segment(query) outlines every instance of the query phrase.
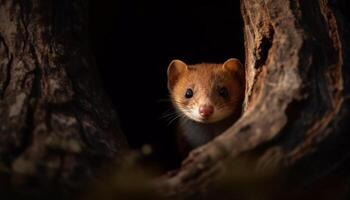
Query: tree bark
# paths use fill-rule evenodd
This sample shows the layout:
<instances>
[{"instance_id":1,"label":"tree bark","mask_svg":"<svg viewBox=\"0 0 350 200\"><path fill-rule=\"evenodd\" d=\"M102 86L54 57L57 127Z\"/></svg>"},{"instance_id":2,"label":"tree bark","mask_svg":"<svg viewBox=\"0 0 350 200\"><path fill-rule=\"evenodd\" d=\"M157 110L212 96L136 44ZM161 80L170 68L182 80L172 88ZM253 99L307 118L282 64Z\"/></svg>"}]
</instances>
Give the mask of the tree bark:
<instances>
[{"instance_id":1,"label":"tree bark","mask_svg":"<svg viewBox=\"0 0 350 200\"><path fill-rule=\"evenodd\" d=\"M88 9L88 1L72 0L54 1L0 0L0 150L2 171L9 174L12 181L18 181L16 176L31 176L41 179L53 179L57 182L72 186L82 183L87 179L92 177L97 167L105 161L109 161L120 158L127 146L126 141L120 129L117 117L96 76L95 64L90 51L87 27Z\"/></svg>"},{"instance_id":2,"label":"tree bark","mask_svg":"<svg viewBox=\"0 0 350 200\"><path fill-rule=\"evenodd\" d=\"M242 155L248 155L254 152L254 158L250 169L263 173L272 168L274 172L283 171L286 176L286 181L292 188L302 184L304 188L311 186L324 178L337 174L345 175L339 182L347 180L349 174L344 166L349 163L349 137L347 133L346 122L349 118L349 70L347 42L345 38L347 24L343 20L341 14L337 8L339 2L323 0L300 1L290 0L241 0L241 10L244 22L244 34L245 38L247 86L243 116L228 130L208 144L192 152L178 171L170 173L157 182L164 193L171 197L184 197L188 198L200 195L204 198L213 198L209 194L218 183L224 179L242 164L236 159ZM230 189L235 190L239 189L232 184ZM246 175L253 172L245 171ZM251 187L249 192L254 191Z\"/></svg>"}]
</instances>

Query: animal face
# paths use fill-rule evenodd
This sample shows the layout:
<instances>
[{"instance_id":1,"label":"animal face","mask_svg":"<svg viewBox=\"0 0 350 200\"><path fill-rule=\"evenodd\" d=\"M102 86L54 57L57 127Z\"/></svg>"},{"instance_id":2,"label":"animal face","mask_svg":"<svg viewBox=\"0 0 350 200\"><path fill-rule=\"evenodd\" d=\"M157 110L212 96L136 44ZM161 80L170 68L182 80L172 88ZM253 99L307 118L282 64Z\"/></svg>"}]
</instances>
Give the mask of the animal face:
<instances>
[{"instance_id":1,"label":"animal face","mask_svg":"<svg viewBox=\"0 0 350 200\"><path fill-rule=\"evenodd\" d=\"M192 120L203 123L210 123L219 121L226 118L241 108L244 94L244 72L241 65L237 59L230 59L223 64L207 64L187 65L183 62L178 60L173 61L169 66L168 71L168 86L171 96L173 104L180 114L183 115Z\"/></svg>"}]
</instances>

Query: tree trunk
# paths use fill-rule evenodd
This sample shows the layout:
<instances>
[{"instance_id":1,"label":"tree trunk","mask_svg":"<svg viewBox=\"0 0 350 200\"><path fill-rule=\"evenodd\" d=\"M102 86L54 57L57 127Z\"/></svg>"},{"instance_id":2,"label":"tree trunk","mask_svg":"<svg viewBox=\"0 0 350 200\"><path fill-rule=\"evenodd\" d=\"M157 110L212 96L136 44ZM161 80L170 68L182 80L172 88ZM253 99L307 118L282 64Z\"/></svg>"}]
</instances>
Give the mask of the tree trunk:
<instances>
[{"instance_id":1,"label":"tree trunk","mask_svg":"<svg viewBox=\"0 0 350 200\"><path fill-rule=\"evenodd\" d=\"M346 127L346 123L350 116L349 108L349 70L347 46L344 27L348 25L341 21L341 16L339 12L339 2L324 0L297 1L293 0L241 0L241 10L244 22L247 84L244 114L232 127L209 144L193 151L183 163L180 169L165 176L157 183L170 197L191 197L200 195L211 199L210 192L217 191L218 185L230 177L236 180L230 180L229 194L243 193L241 187L234 187L243 182L239 178L247 179L253 171L258 173L254 177L266 175L271 168L274 173L282 172L286 180L282 183L287 184L289 188L280 189L292 192L294 188L299 191L317 184L323 179L338 175L347 175L335 181L342 184L345 180L348 188L348 174L346 167L349 163L349 146L350 142ZM257 192L252 185L248 185L245 195L255 195L250 193ZM251 160L244 162L237 158L245 153ZM241 170L245 165L249 165L249 170ZM322 197L322 193L317 193L313 198L319 195ZM237 176L241 172L246 175Z\"/></svg>"},{"instance_id":2,"label":"tree trunk","mask_svg":"<svg viewBox=\"0 0 350 200\"><path fill-rule=\"evenodd\" d=\"M87 27L88 7L87 1L72 0L54 1L0 0L0 147L1 165L2 170L10 174L10 180L18 182L17 176L33 176L39 179L53 179L58 182L71 186L83 183L86 178L91 178L96 167L100 166L103 162L118 158L127 147L126 141L119 127L117 116L105 95L99 82L96 78L95 64L90 52Z\"/></svg>"}]
</instances>

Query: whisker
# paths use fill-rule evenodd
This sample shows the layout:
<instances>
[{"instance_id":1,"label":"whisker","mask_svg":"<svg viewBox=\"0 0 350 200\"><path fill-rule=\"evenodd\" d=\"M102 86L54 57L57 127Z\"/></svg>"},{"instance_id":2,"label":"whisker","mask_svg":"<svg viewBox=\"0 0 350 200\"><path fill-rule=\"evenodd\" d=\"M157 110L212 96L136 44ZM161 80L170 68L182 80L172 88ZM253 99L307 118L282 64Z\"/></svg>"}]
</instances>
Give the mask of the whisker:
<instances>
[{"instance_id":1,"label":"whisker","mask_svg":"<svg viewBox=\"0 0 350 200\"><path fill-rule=\"evenodd\" d=\"M175 117L168 122L167 126L169 126L177 119L181 117L180 115L176 115Z\"/></svg>"},{"instance_id":2,"label":"whisker","mask_svg":"<svg viewBox=\"0 0 350 200\"><path fill-rule=\"evenodd\" d=\"M177 112L172 108L169 109L162 114L159 118L160 119L165 119L173 116L177 114Z\"/></svg>"},{"instance_id":3,"label":"whisker","mask_svg":"<svg viewBox=\"0 0 350 200\"><path fill-rule=\"evenodd\" d=\"M159 118L160 119L165 119L170 118L177 115L177 113L173 112L175 113L169 113L164 115Z\"/></svg>"}]
</instances>

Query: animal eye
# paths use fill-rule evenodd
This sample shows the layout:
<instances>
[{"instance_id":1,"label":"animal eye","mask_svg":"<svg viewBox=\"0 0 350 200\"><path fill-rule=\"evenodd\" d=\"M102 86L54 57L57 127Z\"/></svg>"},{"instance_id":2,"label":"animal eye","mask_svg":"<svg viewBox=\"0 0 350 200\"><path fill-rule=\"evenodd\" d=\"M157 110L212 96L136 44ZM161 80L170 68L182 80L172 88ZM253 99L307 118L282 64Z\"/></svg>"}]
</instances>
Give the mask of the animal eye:
<instances>
[{"instance_id":1,"label":"animal eye","mask_svg":"<svg viewBox=\"0 0 350 200\"><path fill-rule=\"evenodd\" d=\"M185 96L187 98L191 98L193 95L193 93L192 89L188 88L186 91Z\"/></svg>"},{"instance_id":2,"label":"animal eye","mask_svg":"<svg viewBox=\"0 0 350 200\"><path fill-rule=\"evenodd\" d=\"M218 92L221 97L227 98L228 96L228 91L226 87L222 87L218 89L220 90Z\"/></svg>"}]
</instances>

